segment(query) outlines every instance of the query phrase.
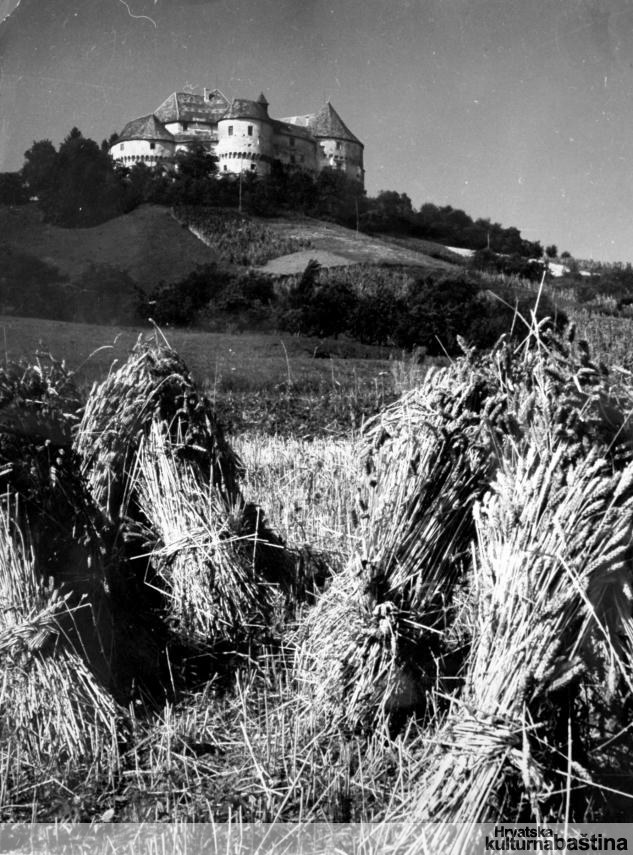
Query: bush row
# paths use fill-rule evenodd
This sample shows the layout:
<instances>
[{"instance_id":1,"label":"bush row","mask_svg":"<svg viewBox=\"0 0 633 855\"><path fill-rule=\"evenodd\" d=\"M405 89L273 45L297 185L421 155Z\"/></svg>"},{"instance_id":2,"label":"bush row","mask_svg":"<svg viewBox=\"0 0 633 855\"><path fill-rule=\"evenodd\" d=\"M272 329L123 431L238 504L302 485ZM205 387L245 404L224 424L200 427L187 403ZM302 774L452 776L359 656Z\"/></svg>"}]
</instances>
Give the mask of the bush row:
<instances>
[{"instance_id":1,"label":"bush row","mask_svg":"<svg viewBox=\"0 0 633 855\"><path fill-rule=\"evenodd\" d=\"M92 265L76 282L67 282L57 269L28 254L0 247L0 309L2 313L80 322L122 324L153 321L162 326L196 326L209 329L225 329L228 325L254 328L281 329L301 335L328 338L344 334L365 344L394 346L410 350L419 346L432 355L459 353L459 336L479 347L489 347L504 332L514 328L519 336L525 328L519 317L529 318L535 295L506 286L490 285L489 279L464 270L453 274L427 274L366 268L323 271L315 260L310 262L302 275L276 286L271 278L255 271L235 273L214 264L201 267L180 281L172 284L160 284L149 293L142 292L129 275L108 265ZM567 320L544 295L539 304L539 317L551 317L559 327Z\"/></svg>"}]
</instances>

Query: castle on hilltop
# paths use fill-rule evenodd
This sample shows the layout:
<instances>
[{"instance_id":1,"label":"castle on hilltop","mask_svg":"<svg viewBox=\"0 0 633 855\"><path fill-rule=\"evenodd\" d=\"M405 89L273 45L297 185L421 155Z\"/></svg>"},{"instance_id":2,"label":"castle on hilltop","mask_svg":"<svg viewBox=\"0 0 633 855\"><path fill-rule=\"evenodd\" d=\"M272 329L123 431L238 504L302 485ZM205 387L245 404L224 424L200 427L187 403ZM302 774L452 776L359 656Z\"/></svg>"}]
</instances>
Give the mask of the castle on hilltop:
<instances>
[{"instance_id":1,"label":"castle on hilltop","mask_svg":"<svg viewBox=\"0 0 633 855\"><path fill-rule=\"evenodd\" d=\"M109 152L116 162L129 166L139 162L152 166L172 163L175 153L190 150L195 144L202 144L207 151L216 157L220 174L239 174L246 171L261 175L267 175L273 162L314 174L327 167L341 170L349 177L364 184L363 143L350 131L329 102L315 113L279 119L270 118L268 111L269 103L262 92L256 101L240 98L230 101L217 89L205 90L203 94L174 92L152 113L128 122Z\"/></svg>"}]
</instances>

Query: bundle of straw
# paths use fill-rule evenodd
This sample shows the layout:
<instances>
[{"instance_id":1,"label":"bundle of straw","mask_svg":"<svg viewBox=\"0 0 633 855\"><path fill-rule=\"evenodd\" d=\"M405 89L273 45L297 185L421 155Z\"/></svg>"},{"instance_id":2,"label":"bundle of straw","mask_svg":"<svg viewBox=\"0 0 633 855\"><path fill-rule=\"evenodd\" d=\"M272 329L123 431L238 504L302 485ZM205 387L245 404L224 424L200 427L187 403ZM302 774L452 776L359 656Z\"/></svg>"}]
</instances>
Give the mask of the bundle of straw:
<instances>
[{"instance_id":1,"label":"bundle of straw","mask_svg":"<svg viewBox=\"0 0 633 855\"><path fill-rule=\"evenodd\" d=\"M258 553L262 548L256 529L244 532L242 504L227 508L215 487L200 477L199 468L186 461L179 461L172 443L155 421L147 437L142 439L130 483L145 520L144 534L151 548L152 584L158 587L166 600L167 619L173 631L181 640L202 648L225 642L236 644L255 635L270 623L278 599L275 587L258 573ZM263 547L274 549L268 542Z\"/></svg>"},{"instance_id":2,"label":"bundle of straw","mask_svg":"<svg viewBox=\"0 0 633 855\"><path fill-rule=\"evenodd\" d=\"M297 665L298 676L310 698L311 714L342 717L346 727L371 726L379 715L423 706L438 677L438 660L449 651L442 646L455 588L474 532L471 509L491 478L491 451L481 411L491 412L496 393L477 375L460 365L428 373L421 388L407 395L371 423L364 437L367 484L359 499L361 516L356 554L308 616L303 632Z\"/></svg>"},{"instance_id":3,"label":"bundle of straw","mask_svg":"<svg viewBox=\"0 0 633 855\"><path fill-rule=\"evenodd\" d=\"M270 530L260 509L244 501L238 483L243 467L226 440L209 401L198 393L184 362L166 343L139 341L127 362L91 391L76 438L76 447L83 458L83 467L94 496L125 543L128 566L127 590L135 590L137 619L144 615L150 625L153 621L158 639L168 624L168 636L195 647L215 647L219 642L242 643L272 618L273 586L288 587L294 566L281 540ZM124 584L118 597L123 611L129 598Z\"/></svg>"},{"instance_id":4,"label":"bundle of straw","mask_svg":"<svg viewBox=\"0 0 633 855\"><path fill-rule=\"evenodd\" d=\"M296 668L314 713L336 718L353 728L394 710L423 709L438 681L442 690L433 692L432 710L436 709L439 697L456 687L469 641L469 627L458 619L471 563L470 543L476 531L472 510L512 448L535 432L540 435L544 455L555 445L561 449L563 467L576 465L592 452L604 456L610 472L622 472L633 459L633 433L606 371L590 361L586 346L547 336L536 325L521 347L502 339L492 352L480 355L471 350L448 368L428 372L421 385L379 415L366 429L363 453L367 478L361 493L361 523L356 554L307 618Z\"/></svg>"},{"instance_id":5,"label":"bundle of straw","mask_svg":"<svg viewBox=\"0 0 633 855\"><path fill-rule=\"evenodd\" d=\"M75 438L75 447L83 460L83 470L96 501L113 523L119 523L127 510L124 505L125 496L129 497L128 482L141 437L148 434L152 421L158 421L172 441L179 457L196 465L209 477L227 500L233 502L239 494L237 483L241 468L239 461L227 442L210 404L204 396L199 395L188 369L176 352L165 343L139 339L128 360L90 392Z\"/></svg>"},{"instance_id":6,"label":"bundle of straw","mask_svg":"<svg viewBox=\"0 0 633 855\"><path fill-rule=\"evenodd\" d=\"M473 563L471 647L462 691L421 752L411 802L401 808L412 820L472 824L483 821L565 819L581 819L587 800L575 801L572 791L589 783L589 775L579 762L578 706L582 681L606 688L605 665L610 665L632 686L630 653L624 658L615 641L623 634L631 638L630 566L633 511L633 464L614 476L604 458L592 454L570 467L565 444L559 441L548 449L541 436L535 435L505 458L490 493L475 511L477 538ZM605 612L599 604L606 586L622 608Z\"/></svg>"},{"instance_id":7,"label":"bundle of straw","mask_svg":"<svg viewBox=\"0 0 633 855\"><path fill-rule=\"evenodd\" d=\"M10 506L19 529L28 535L32 549L35 572L43 583L52 578L56 587L62 589L71 609L81 603L90 603L91 617L82 608L72 621L76 644L85 650L88 664L105 684L110 684L113 651L112 620L109 597L113 568L101 531L103 519L84 483L76 455L71 446L71 435L78 398L70 376L60 364L51 359L45 363L41 359L32 364L10 363L0 369L0 492L11 499Z\"/></svg>"},{"instance_id":8,"label":"bundle of straw","mask_svg":"<svg viewBox=\"0 0 633 855\"><path fill-rule=\"evenodd\" d=\"M118 762L118 743L117 722L121 717L111 697L101 686L75 647L78 639L75 623L82 611L90 613L89 604L69 606L70 594L63 595L53 584L44 584L39 576L32 551L25 543L14 523L15 510L4 501L0 507L0 707L0 801L4 804L18 802L36 786L57 778L71 786L92 776L101 783L115 772Z\"/></svg>"}]
</instances>

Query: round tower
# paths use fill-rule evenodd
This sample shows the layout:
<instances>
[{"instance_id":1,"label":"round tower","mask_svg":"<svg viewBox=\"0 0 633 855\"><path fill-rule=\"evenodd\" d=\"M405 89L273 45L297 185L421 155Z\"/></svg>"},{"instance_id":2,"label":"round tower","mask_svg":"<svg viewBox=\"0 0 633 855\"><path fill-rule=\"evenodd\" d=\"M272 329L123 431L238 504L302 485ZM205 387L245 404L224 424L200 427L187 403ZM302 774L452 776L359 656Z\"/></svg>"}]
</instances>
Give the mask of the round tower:
<instances>
[{"instance_id":1,"label":"round tower","mask_svg":"<svg viewBox=\"0 0 633 855\"><path fill-rule=\"evenodd\" d=\"M143 163L151 167L162 165L171 167L175 148L175 138L152 113L127 123L118 139L110 148L109 152L111 157L118 163L130 167L137 163Z\"/></svg>"},{"instance_id":2,"label":"round tower","mask_svg":"<svg viewBox=\"0 0 633 855\"><path fill-rule=\"evenodd\" d=\"M322 169L328 167L344 171L347 176L364 184L364 164L363 160L364 146L356 136L350 131L331 104L327 102L314 116L309 117L309 125L318 143L320 152L318 168Z\"/></svg>"},{"instance_id":3,"label":"round tower","mask_svg":"<svg viewBox=\"0 0 633 855\"><path fill-rule=\"evenodd\" d=\"M268 103L263 93L257 101L242 99L234 99L228 111L218 122L218 142L216 152L218 158L220 175L250 173L261 175L269 174L273 151L273 126L268 114Z\"/></svg>"}]
</instances>

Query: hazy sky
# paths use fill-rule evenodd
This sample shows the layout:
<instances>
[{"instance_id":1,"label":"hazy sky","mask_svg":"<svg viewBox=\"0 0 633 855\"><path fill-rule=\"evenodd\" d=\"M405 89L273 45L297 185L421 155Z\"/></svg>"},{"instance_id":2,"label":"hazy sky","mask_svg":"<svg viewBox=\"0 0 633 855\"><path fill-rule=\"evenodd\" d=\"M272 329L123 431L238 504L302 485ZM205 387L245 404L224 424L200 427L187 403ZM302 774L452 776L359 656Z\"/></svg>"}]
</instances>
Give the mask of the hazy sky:
<instances>
[{"instance_id":1,"label":"hazy sky","mask_svg":"<svg viewBox=\"0 0 633 855\"><path fill-rule=\"evenodd\" d=\"M98 0L0 0L0 75L0 170L18 169L32 140L49 138L57 145L73 125L99 141L131 119L150 112L173 91L217 86L228 96L257 97L264 90L274 117L310 112L329 99L353 132L364 142L368 193L388 188L408 193L416 207L427 201L463 208L468 213L519 227L525 237L554 243L580 257L633 260L633 0Z\"/></svg>"}]
</instances>

